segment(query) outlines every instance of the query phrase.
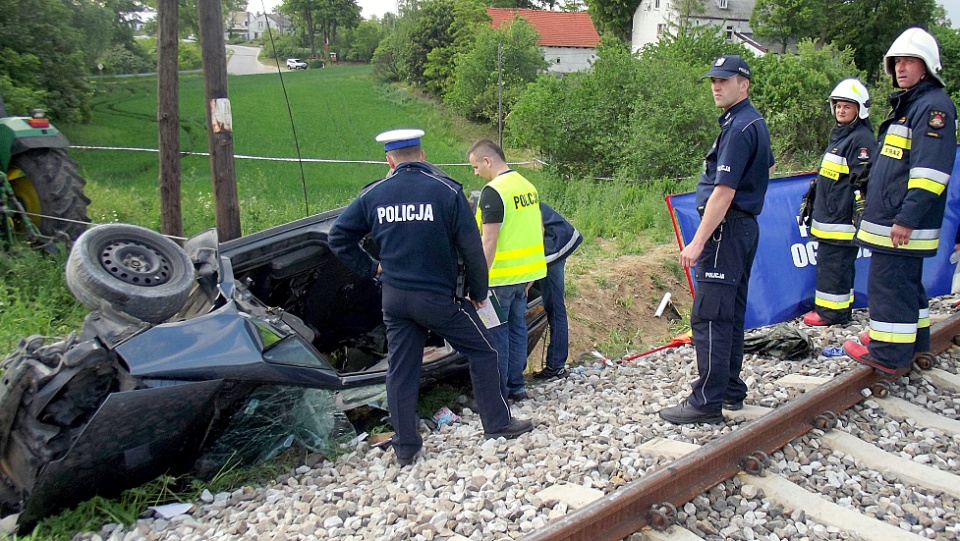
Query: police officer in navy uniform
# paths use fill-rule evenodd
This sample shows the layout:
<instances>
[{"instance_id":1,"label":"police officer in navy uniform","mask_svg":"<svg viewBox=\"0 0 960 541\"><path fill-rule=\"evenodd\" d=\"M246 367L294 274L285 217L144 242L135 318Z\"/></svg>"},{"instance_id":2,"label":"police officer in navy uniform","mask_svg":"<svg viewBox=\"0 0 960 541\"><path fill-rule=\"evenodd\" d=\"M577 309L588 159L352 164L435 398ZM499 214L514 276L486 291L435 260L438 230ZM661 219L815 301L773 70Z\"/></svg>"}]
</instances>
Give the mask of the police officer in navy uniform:
<instances>
[{"instance_id":1,"label":"police officer in navy uniform","mask_svg":"<svg viewBox=\"0 0 960 541\"><path fill-rule=\"evenodd\" d=\"M497 353L489 333L477 315L476 309L485 305L488 291L487 266L478 230L461 185L424 160L420 144L421 130L402 129L381 133L376 139L384 145L391 172L387 177L367 185L336 220L328 236L329 245L334 254L359 276L381 281L384 322L387 330L389 365L386 378L387 394L391 420L395 433L391 443L401 465L410 465L423 444L418 431L419 419L416 411L424 346L428 330L442 337L468 358L474 393L486 438L515 437L532 429L531 421L513 418L501 389ZM470 300L457 296L458 256L463 260ZM360 241L370 233L379 248L379 262L361 248Z\"/></svg>"},{"instance_id":2,"label":"police officer in navy uniform","mask_svg":"<svg viewBox=\"0 0 960 541\"><path fill-rule=\"evenodd\" d=\"M541 201L540 206L543 224L543 242L547 268L547 276L537 281L540 288L543 305L546 312L550 331L550 340L547 348L546 365L541 371L534 374L535 379L563 378L569 374L565 366L568 355L568 319L564 299L565 265L566 258L582 243L583 238L578 230L551 207Z\"/></svg>"},{"instance_id":3,"label":"police officer in navy uniform","mask_svg":"<svg viewBox=\"0 0 960 541\"><path fill-rule=\"evenodd\" d=\"M955 163L957 108L944 90L938 46L934 37L921 28L908 28L893 43L884 58L886 73L892 76L897 91L890 96L891 113L879 128L879 152L872 169L865 210L856 237L858 243L872 251L868 280L869 331L861 336L861 343L847 341L843 348L854 359L886 373L909 367L915 355L930 350L930 328L928 297L922 283L923 259L937 254L947 195L947 186Z\"/></svg>"},{"instance_id":4,"label":"police officer in navy uniform","mask_svg":"<svg viewBox=\"0 0 960 541\"><path fill-rule=\"evenodd\" d=\"M744 325L749 277L758 242L759 232L756 216L761 212L770 174L774 164L769 132L764 120L748 99L751 69L739 55L720 56L704 78L709 78L715 103L724 112L719 118L721 132L705 159L703 171L696 190L696 203L701 212L701 222L692 240L681 250L680 263L686 267L695 265L697 286L691 316L691 324L700 378L692 384L692 392L682 404L659 411L662 418L675 424L723 423L722 408L741 409L748 389L740 377L743 358Z\"/></svg>"},{"instance_id":5,"label":"police officer in navy uniform","mask_svg":"<svg viewBox=\"0 0 960 541\"><path fill-rule=\"evenodd\" d=\"M810 233L818 239L814 309L803 316L803 322L813 326L822 326L846 323L850 320L854 295L855 264L859 249L853 242L856 231L855 215L864 202L863 197L866 190L866 171L875 152L876 143L870 123L868 106L869 94L867 89L858 79L845 79L839 83L830 95L831 110L837 122L831 134L830 143L822 159L818 174L813 181L815 193L809 225Z\"/></svg>"}]
</instances>

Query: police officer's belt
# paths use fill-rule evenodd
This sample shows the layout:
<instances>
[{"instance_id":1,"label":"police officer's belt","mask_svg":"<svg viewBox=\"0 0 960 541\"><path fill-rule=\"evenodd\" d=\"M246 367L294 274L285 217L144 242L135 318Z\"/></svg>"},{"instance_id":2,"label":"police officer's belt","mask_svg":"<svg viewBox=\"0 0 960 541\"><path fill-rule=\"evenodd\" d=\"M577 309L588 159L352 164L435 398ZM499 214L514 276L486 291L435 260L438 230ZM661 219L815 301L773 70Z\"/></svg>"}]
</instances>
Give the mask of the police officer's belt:
<instances>
[{"instance_id":1,"label":"police officer's belt","mask_svg":"<svg viewBox=\"0 0 960 541\"><path fill-rule=\"evenodd\" d=\"M737 209L730 207L727 211L724 217L724 221L747 217L753 217L756 215ZM698 213L702 219L704 213L705 207L702 206L697 208Z\"/></svg>"}]
</instances>

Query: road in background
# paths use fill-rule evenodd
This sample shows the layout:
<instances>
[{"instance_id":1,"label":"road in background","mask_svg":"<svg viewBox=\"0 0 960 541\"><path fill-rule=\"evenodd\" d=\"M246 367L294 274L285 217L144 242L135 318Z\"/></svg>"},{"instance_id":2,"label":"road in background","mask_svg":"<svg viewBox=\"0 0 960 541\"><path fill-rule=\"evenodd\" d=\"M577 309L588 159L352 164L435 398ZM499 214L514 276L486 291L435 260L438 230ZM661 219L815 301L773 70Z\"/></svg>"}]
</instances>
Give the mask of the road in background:
<instances>
[{"instance_id":1,"label":"road in background","mask_svg":"<svg viewBox=\"0 0 960 541\"><path fill-rule=\"evenodd\" d=\"M261 63L257 58L261 48L236 45L226 45L227 49L232 50L234 54L230 58L227 63L227 71L228 75L244 75L264 73L276 73L277 69L276 65L270 65ZM280 69L287 69L282 65Z\"/></svg>"}]
</instances>

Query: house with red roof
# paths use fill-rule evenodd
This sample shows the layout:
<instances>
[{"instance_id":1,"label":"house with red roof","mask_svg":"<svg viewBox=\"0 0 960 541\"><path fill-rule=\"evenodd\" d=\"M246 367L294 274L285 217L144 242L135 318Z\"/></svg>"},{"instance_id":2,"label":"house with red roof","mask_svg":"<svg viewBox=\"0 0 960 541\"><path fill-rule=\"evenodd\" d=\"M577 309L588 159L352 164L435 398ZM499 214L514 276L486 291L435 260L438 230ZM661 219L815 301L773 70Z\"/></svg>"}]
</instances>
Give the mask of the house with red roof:
<instances>
[{"instance_id":1,"label":"house with red roof","mask_svg":"<svg viewBox=\"0 0 960 541\"><path fill-rule=\"evenodd\" d=\"M596 49L600 38L587 12L559 12L529 9L499 8L487 7L487 13L492 17L491 26L496 29L506 22L518 17L526 19L539 33L539 44L549 65L548 71L556 73L569 73L588 69L591 63L596 57Z\"/></svg>"}]
</instances>

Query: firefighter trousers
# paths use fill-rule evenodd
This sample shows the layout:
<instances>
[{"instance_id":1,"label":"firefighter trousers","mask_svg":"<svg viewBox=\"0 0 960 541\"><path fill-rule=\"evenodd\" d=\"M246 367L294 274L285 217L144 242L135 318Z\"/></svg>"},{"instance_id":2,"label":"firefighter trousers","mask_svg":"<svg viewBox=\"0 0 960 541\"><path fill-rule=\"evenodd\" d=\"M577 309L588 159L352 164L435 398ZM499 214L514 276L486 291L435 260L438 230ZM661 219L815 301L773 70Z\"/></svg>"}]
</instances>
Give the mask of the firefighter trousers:
<instances>
[{"instance_id":1,"label":"firefighter trousers","mask_svg":"<svg viewBox=\"0 0 960 541\"><path fill-rule=\"evenodd\" d=\"M910 365L915 354L930 351L930 330L928 298L922 282L923 258L872 251L868 280L868 301L870 320L870 342L868 346L870 356L877 361L892 368L902 368Z\"/></svg>"},{"instance_id":2,"label":"firefighter trousers","mask_svg":"<svg viewBox=\"0 0 960 541\"><path fill-rule=\"evenodd\" d=\"M853 288L855 276L855 263L859 248L850 244L843 245L826 242L822 240L818 242L816 269L816 289L814 302L816 313L825 321L830 324L840 324L848 322L851 316L852 304L854 299Z\"/></svg>"}]
</instances>

